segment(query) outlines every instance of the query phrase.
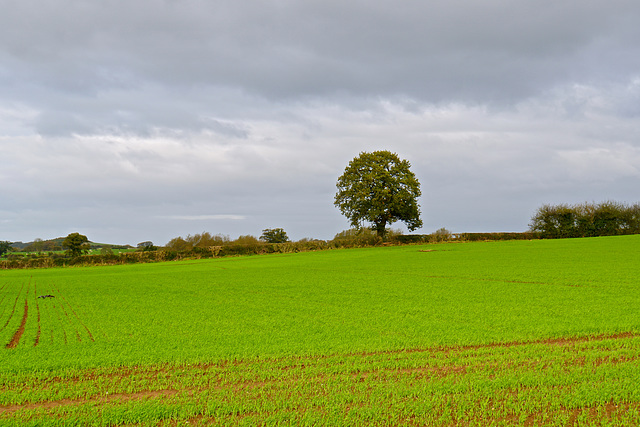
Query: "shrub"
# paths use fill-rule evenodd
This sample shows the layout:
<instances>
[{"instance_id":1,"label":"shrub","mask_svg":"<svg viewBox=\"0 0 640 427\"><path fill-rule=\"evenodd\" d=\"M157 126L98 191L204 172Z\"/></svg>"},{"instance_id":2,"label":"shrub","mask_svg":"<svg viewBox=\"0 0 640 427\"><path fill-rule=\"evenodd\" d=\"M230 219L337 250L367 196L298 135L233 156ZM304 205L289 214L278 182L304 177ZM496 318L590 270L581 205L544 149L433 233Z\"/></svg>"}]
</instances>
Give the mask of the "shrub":
<instances>
[{"instance_id":1,"label":"shrub","mask_svg":"<svg viewBox=\"0 0 640 427\"><path fill-rule=\"evenodd\" d=\"M565 204L557 205L544 205L537 210L531 220L530 231L539 233L541 237L546 238L589 237L640 233L640 207L637 203L631 206L613 201L606 201L598 204L586 203L570 206Z\"/></svg>"},{"instance_id":2,"label":"shrub","mask_svg":"<svg viewBox=\"0 0 640 427\"><path fill-rule=\"evenodd\" d=\"M336 234L331 242L336 247L354 247L375 246L383 243L383 239L377 235L377 233L368 228L362 228L360 229L352 228L350 229L341 231L340 233Z\"/></svg>"},{"instance_id":3,"label":"shrub","mask_svg":"<svg viewBox=\"0 0 640 427\"><path fill-rule=\"evenodd\" d=\"M393 240L401 244L411 244L424 243L429 242L430 235L425 235L412 234L408 235L401 235L395 236Z\"/></svg>"},{"instance_id":4,"label":"shrub","mask_svg":"<svg viewBox=\"0 0 640 427\"><path fill-rule=\"evenodd\" d=\"M540 238L540 234L535 232L495 232L493 233L460 233L454 236L454 240L465 241L492 241L515 240L534 240Z\"/></svg>"},{"instance_id":5,"label":"shrub","mask_svg":"<svg viewBox=\"0 0 640 427\"><path fill-rule=\"evenodd\" d=\"M452 238L452 233L448 230L446 228L442 227L430 235L429 241L432 242L439 242L450 241Z\"/></svg>"},{"instance_id":6,"label":"shrub","mask_svg":"<svg viewBox=\"0 0 640 427\"><path fill-rule=\"evenodd\" d=\"M260 240L269 243L282 243L289 242L289 238L283 228L275 228L273 229L264 229L260 238Z\"/></svg>"}]
</instances>

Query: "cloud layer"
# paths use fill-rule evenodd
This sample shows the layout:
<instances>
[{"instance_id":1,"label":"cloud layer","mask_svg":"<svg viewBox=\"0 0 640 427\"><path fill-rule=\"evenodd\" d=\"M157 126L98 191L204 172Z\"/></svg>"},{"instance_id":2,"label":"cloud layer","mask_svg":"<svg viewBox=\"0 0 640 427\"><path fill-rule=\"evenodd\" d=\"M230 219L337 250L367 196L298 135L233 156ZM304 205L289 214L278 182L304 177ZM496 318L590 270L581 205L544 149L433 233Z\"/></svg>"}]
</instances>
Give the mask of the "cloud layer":
<instances>
[{"instance_id":1,"label":"cloud layer","mask_svg":"<svg viewBox=\"0 0 640 427\"><path fill-rule=\"evenodd\" d=\"M637 202L640 155L640 4L633 1L454 1L445 3L369 1L338 2L153 0L88 2L59 0L13 2L0 0L0 149L0 241L55 237L79 230L95 241L131 243L150 239L159 245L178 235L206 231L232 235L259 234L264 227L284 227L293 238L329 238L349 225L333 206L334 183L350 159L362 151L389 149L410 161L423 187L424 233L443 226L456 231L524 230L533 212L541 203L612 199Z\"/></svg>"}]
</instances>

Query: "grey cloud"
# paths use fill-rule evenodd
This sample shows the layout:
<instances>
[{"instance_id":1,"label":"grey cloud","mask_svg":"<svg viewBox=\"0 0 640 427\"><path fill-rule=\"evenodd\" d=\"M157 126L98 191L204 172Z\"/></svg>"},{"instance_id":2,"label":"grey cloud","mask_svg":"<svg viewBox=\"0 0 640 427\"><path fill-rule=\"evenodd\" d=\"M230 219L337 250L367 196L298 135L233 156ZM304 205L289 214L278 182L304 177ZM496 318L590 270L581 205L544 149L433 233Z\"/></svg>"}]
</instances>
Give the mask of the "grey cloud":
<instances>
[{"instance_id":1,"label":"grey cloud","mask_svg":"<svg viewBox=\"0 0 640 427\"><path fill-rule=\"evenodd\" d=\"M217 220L244 220L246 217L242 215L226 214L210 214L208 215L178 215L160 216L160 218L180 220L194 221Z\"/></svg>"},{"instance_id":2,"label":"grey cloud","mask_svg":"<svg viewBox=\"0 0 640 427\"><path fill-rule=\"evenodd\" d=\"M163 132L169 134L208 132L239 138L246 138L247 130L236 124L232 124L223 116L231 114L233 109L237 109L238 99L232 104L226 104L227 110L211 108L212 99L224 99L230 96L223 91L206 91L212 98L206 98L202 93L194 94L190 92L151 86L129 91L111 90L96 96L69 96L62 99L55 95L39 102L40 111L32 115L29 124L39 133L46 136L95 135L138 135L146 137Z\"/></svg>"},{"instance_id":3,"label":"grey cloud","mask_svg":"<svg viewBox=\"0 0 640 427\"><path fill-rule=\"evenodd\" d=\"M393 94L399 92L427 99L445 99L452 95L471 100L492 96L497 99L527 96L543 85L563 81L572 75L588 79L592 73L619 76L638 70L638 53L640 5L626 0L611 1L521 2L496 1L480 2L459 1L440 3L409 1L400 5L386 1L364 2L210 2L196 1L174 2L150 0L137 2L103 2L84 4L73 2L45 2L45 7L24 1L18 11L14 5L5 16L3 40L9 40L7 51L11 56L42 70L61 91L76 83L78 90L130 84L138 78L173 85L221 85L244 88L254 93L281 98L341 92ZM623 69L610 69L600 55L627 57L626 63L614 62ZM586 76L580 60L592 61ZM29 23L30 32L21 31Z\"/></svg>"},{"instance_id":4,"label":"grey cloud","mask_svg":"<svg viewBox=\"0 0 640 427\"><path fill-rule=\"evenodd\" d=\"M68 0L5 2L0 20L0 58L5 65L0 93L6 101L19 102L40 112L31 125L41 134L51 136L111 133L150 135L156 130L198 132L204 130L246 137L246 130L221 125L220 119L238 110L246 117L258 110L277 109L279 104L320 99L340 103L380 97L402 96L424 102L459 102L512 105L567 81L621 80L637 74L640 67L640 5L631 1L514 2L497 0L486 2L455 1L444 3L409 1L400 5L386 1L231 2L141 0L135 2L113 1L85 3Z\"/></svg>"},{"instance_id":5,"label":"grey cloud","mask_svg":"<svg viewBox=\"0 0 640 427\"><path fill-rule=\"evenodd\" d=\"M262 228L284 226L292 237L329 238L349 225L333 206L336 179L350 159L362 151L389 149L410 160L424 188L425 233L444 226L457 231L523 230L538 204L615 198L627 201L636 196L640 155L640 83L640 3L631 0L489 1L305 1L106 0L97 2L66 0L0 0L0 181L0 239L47 238L83 230L95 240L134 243L149 239L161 244L178 235L204 231L231 234L259 234Z\"/></svg>"}]
</instances>

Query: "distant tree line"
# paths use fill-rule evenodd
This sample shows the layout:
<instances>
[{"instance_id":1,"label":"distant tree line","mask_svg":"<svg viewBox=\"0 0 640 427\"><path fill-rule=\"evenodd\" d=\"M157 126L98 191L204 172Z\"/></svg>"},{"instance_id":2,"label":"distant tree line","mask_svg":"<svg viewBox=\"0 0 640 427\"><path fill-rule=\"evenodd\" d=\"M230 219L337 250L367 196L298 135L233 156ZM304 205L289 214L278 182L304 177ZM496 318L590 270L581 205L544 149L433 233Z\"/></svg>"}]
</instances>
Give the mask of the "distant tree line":
<instances>
[{"instance_id":1,"label":"distant tree line","mask_svg":"<svg viewBox=\"0 0 640 427\"><path fill-rule=\"evenodd\" d=\"M599 203L586 203L574 205L544 205L537 210L530 223L530 230L522 233L509 232L497 233L452 233L443 227L433 233L421 235L414 234L404 235L398 230L386 229L382 234L379 227L355 227L336 234L333 239L328 241L306 238L292 243L282 228L266 228L259 238L249 235L239 236L235 241L224 235L206 232L171 239L164 247L157 247L150 241L140 242L136 251L115 253L112 249L129 249L129 246L95 246L83 235L74 232L65 238L54 239L56 247L49 242L38 239L28 245L23 245L23 251L30 249L36 251L26 255L9 254L6 260L0 261L0 269L49 267L75 265L105 265L139 263L245 255L255 255L273 253L285 253L347 248L375 246L386 244L409 244L436 243L453 241L506 240L608 236L628 234L640 234L640 203L631 205L610 201ZM0 241L0 256L16 249L9 241ZM101 247L100 254L87 255L89 247ZM49 252L43 253L46 249L66 249L65 254Z\"/></svg>"},{"instance_id":2,"label":"distant tree line","mask_svg":"<svg viewBox=\"0 0 640 427\"><path fill-rule=\"evenodd\" d=\"M66 250L65 254L69 256L76 256L85 253L91 249L111 250L116 249L124 250L133 248L129 245L110 245L95 243L82 239L84 236L78 233L72 233L66 237L44 240L37 238L34 241L26 243L20 242L0 241L0 256L10 252L20 256L18 253L33 255L34 254L45 254L50 255L57 252L61 252Z\"/></svg>"},{"instance_id":3,"label":"distant tree line","mask_svg":"<svg viewBox=\"0 0 640 427\"><path fill-rule=\"evenodd\" d=\"M493 232L453 233L446 229L442 228L433 233L422 235L418 234L398 235L391 240L403 244L418 244L433 243L456 242L491 241L522 240L533 240L542 238L539 233L529 231L525 232Z\"/></svg>"},{"instance_id":4,"label":"distant tree line","mask_svg":"<svg viewBox=\"0 0 640 427\"><path fill-rule=\"evenodd\" d=\"M567 238L605 236L636 234L640 234L640 203L630 205L613 201L607 201L600 203L587 203L572 205L563 204L555 205L546 204L539 208L531 219L530 230L538 234L543 238Z\"/></svg>"},{"instance_id":5,"label":"distant tree line","mask_svg":"<svg viewBox=\"0 0 640 427\"><path fill-rule=\"evenodd\" d=\"M11 251L32 252L53 252L63 250L61 245L63 238L47 240L45 241L37 237L34 241L27 244L23 244L22 242L17 242L11 243Z\"/></svg>"},{"instance_id":6,"label":"distant tree line","mask_svg":"<svg viewBox=\"0 0 640 427\"><path fill-rule=\"evenodd\" d=\"M68 249L66 254L59 253L39 254L32 253L27 256L11 256L6 260L0 261L0 269L37 268L87 265L113 265L170 261L174 260L216 258L220 257L302 252L346 248L366 247L388 244L414 243L400 241L401 231L388 229L385 234L387 239L379 237L376 230L365 228L345 230L336 234L332 240L324 240L305 238L291 242L282 228L264 229L260 238L249 235L241 236L234 240L225 235L206 232L171 239L164 247L156 247L150 242L141 242L136 251L116 253L104 247L100 254L82 254L72 257ZM87 242L78 241L80 249Z\"/></svg>"},{"instance_id":7,"label":"distant tree line","mask_svg":"<svg viewBox=\"0 0 640 427\"><path fill-rule=\"evenodd\" d=\"M284 229L280 228L264 229L260 238L250 235L241 235L235 240L231 240L229 236L219 234L213 235L208 232L204 232L184 237L180 236L172 239L166 244L165 249L182 252L189 251L199 248L212 248L226 246L254 246L263 244L286 243L290 241ZM312 239L303 239L307 241Z\"/></svg>"}]
</instances>

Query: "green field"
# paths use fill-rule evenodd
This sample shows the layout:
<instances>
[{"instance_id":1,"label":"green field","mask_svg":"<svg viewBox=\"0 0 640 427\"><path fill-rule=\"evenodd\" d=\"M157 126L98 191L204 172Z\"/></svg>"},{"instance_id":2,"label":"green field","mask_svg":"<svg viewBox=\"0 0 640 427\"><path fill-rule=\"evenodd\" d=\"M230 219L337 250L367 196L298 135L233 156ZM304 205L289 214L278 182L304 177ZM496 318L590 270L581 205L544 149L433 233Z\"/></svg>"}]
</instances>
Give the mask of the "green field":
<instances>
[{"instance_id":1,"label":"green field","mask_svg":"<svg viewBox=\"0 0 640 427\"><path fill-rule=\"evenodd\" d=\"M280 424L313 425L639 425L640 414L640 235L583 239L463 243L357 249L121 266L0 271L0 425L109 425Z\"/></svg>"}]
</instances>

